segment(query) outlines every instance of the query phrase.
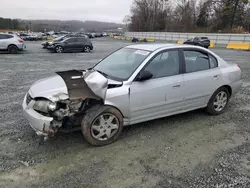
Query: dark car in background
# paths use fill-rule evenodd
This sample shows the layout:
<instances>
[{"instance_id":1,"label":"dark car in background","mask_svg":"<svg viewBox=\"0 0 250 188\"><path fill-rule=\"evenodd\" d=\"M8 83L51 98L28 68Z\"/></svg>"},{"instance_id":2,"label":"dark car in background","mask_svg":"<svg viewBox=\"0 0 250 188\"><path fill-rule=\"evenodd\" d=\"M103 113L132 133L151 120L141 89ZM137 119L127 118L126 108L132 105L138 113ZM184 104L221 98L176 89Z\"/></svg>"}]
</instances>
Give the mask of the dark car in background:
<instances>
[{"instance_id":1,"label":"dark car in background","mask_svg":"<svg viewBox=\"0 0 250 188\"><path fill-rule=\"evenodd\" d=\"M92 49L93 51L93 47L92 43L89 38L83 37L70 37L60 41L54 41L48 44L47 49L53 52L59 53L68 52L77 52L75 51L84 52L91 52Z\"/></svg>"},{"instance_id":2,"label":"dark car in background","mask_svg":"<svg viewBox=\"0 0 250 188\"><path fill-rule=\"evenodd\" d=\"M45 41L41 43L42 47L42 48L46 49L48 46L54 42L59 42L65 40L66 38L75 37L83 37L87 38L88 36L84 34L66 34L68 35L64 35L57 38L52 41Z\"/></svg>"},{"instance_id":3,"label":"dark car in background","mask_svg":"<svg viewBox=\"0 0 250 188\"><path fill-rule=\"evenodd\" d=\"M187 44L199 46L206 48L209 48L210 44L210 39L209 41L208 37L193 37L195 38L191 38L184 42L183 44Z\"/></svg>"}]
</instances>

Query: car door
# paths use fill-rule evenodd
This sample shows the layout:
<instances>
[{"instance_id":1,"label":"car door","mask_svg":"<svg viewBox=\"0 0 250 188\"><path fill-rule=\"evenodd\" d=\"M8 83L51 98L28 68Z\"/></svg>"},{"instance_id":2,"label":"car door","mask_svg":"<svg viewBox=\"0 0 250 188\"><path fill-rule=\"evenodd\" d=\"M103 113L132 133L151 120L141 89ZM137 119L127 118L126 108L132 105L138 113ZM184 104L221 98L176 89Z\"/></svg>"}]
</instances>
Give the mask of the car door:
<instances>
[{"instance_id":1,"label":"car door","mask_svg":"<svg viewBox=\"0 0 250 188\"><path fill-rule=\"evenodd\" d=\"M8 41L10 37L11 39L11 36L6 34L0 34L0 49L6 50L8 47Z\"/></svg>"},{"instance_id":2,"label":"car door","mask_svg":"<svg viewBox=\"0 0 250 188\"><path fill-rule=\"evenodd\" d=\"M65 41L64 48L65 50L69 51L73 51L77 49L77 38L69 38L69 39Z\"/></svg>"},{"instance_id":3,"label":"car door","mask_svg":"<svg viewBox=\"0 0 250 188\"><path fill-rule=\"evenodd\" d=\"M196 37L194 38L192 43L195 45L199 45L200 38L198 37Z\"/></svg>"},{"instance_id":4,"label":"car door","mask_svg":"<svg viewBox=\"0 0 250 188\"><path fill-rule=\"evenodd\" d=\"M4 43L3 34L0 34L0 49L4 49Z\"/></svg>"},{"instance_id":5,"label":"car door","mask_svg":"<svg viewBox=\"0 0 250 188\"><path fill-rule=\"evenodd\" d=\"M148 71L153 74L152 78L146 81L133 81L130 88L130 108L131 124L145 121L153 119L167 116L169 114L173 114L181 110L183 101L182 91L183 77L180 70L181 64L180 66L179 49L174 50L164 51L159 53L151 59L147 65L141 71Z\"/></svg>"},{"instance_id":6,"label":"car door","mask_svg":"<svg viewBox=\"0 0 250 188\"><path fill-rule=\"evenodd\" d=\"M83 37L79 37L78 39L77 37L77 49L79 50L83 50L84 49L84 45L86 41L87 40Z\"/></svg>"},{"instance_id":7,"label":"car door","mask_svg":"<svg viewBox=\"0 0 250 188\"><path fill-rule=\"evenodd\" d=\"M216 58L207 52L199 49L184 49L183 54L185 63L184 66L184 81L183 86L184 92L184 110L188 110L205 107L207 104L211 96L222 84L220 68L218 66L218 62Z\"/></svg>"}]
</instances>

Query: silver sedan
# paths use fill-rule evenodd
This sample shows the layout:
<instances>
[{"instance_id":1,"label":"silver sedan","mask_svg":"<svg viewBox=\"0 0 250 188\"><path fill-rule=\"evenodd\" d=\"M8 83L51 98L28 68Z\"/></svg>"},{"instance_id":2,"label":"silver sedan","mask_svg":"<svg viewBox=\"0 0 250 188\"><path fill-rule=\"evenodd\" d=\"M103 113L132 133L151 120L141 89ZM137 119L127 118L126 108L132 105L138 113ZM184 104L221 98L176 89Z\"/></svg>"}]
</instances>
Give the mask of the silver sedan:
<instances>
[{"instance_id":1,"label":"silver sedan","mask_svg":"<svg viewBox=\"0 0 250 188\"><path fill-rule=\"evenodd\" d=\"M214 115L218 115L225 112L229 101L240 89L242 85L241 70L237 64L229 63L211 51L197 46L170 44L143 44L139 45L132 45L119 49L103 59L90 69L84 70L73 70L58 72L54 76L40 80L33 84L25 97L23 104L24 113L30 124L37 134L47 137L52 137L59 131L69 132L81 130L85 139L91 144L95 146L101 146L109 144L117 140L121 133L124 126L131 125L151 120L202 108L206 108L208 113Z\"/></svg>"}]
</instances>

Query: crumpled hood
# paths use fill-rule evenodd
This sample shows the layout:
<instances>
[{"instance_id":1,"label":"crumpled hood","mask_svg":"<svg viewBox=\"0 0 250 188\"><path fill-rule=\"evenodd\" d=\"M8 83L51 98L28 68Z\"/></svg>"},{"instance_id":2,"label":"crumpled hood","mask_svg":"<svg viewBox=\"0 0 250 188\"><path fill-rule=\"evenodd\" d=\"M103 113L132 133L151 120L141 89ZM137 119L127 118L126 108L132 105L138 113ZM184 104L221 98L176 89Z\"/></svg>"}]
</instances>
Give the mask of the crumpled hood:
<instances>
[{"instance_id":1,"label":"crumpled hood","mask_svg":"<svg viewBox=\"0 0 250 188\"><path fill-rule=\"evenodd\" d=\"M43 97L51 100L53 96L59 93L63 93L67 95L68 95L68 91L66 85L64 81L59 75L55 75L44 79L39 80L32 85L29 92L32 98L39 97Z\"/></svg>"},{"instance_id":2,"label":"crumpled hood","mask_svg":"<svg viewBox=\"0 0 250 188\"><path fill-rule=\"evenodd\" d=\"M57 75L40 80L34 83L31 87L29 92L32 98L39 97L43 97L54 101L58 100L58 96L64 95L63 96L64 99L80 99L84 100L87 98L91 98L99 100L106 98L106 94L108 87L108 83L114 83L103 76L103 75L98 72L94 71L83 71L71 70L69 71L57 72Z\"/></svg>"}]
</instances>

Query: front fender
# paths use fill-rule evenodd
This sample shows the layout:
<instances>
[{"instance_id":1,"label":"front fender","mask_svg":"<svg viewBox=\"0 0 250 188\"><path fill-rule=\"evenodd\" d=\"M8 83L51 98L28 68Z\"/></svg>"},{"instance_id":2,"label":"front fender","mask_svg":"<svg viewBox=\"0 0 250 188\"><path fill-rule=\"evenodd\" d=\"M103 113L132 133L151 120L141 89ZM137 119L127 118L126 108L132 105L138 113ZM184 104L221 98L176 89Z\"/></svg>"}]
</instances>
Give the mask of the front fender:
<instances>
[{"instance_id":1,"label":"front fender","mask_svg":"<svg viewBox=\"0 0 250 188\"><path fill-rule=\"evenodd\" d=\"M118 88L108 89L107 94L107 96L104 102L105 105L109 105L114 107L118 109L122 114L124 118L130 118L130 107L129 94L128 87L124 85L124 86Z\"/></svg>"}]
</instances>

